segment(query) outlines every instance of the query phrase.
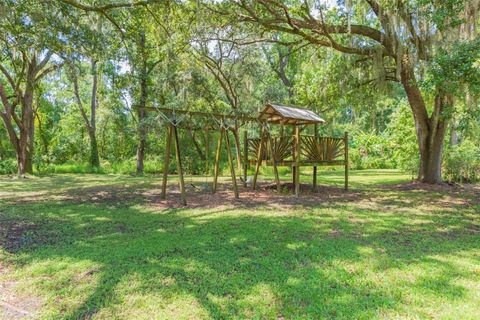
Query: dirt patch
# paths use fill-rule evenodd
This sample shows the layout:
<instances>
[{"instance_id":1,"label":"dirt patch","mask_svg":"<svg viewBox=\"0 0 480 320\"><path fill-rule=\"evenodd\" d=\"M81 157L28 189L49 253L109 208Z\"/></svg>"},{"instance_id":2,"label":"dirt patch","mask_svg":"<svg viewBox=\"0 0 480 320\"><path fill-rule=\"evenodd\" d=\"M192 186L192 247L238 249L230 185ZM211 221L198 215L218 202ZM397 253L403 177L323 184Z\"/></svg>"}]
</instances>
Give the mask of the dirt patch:
<instances>
[{"instance_id":1,"label":"dirt patch","mask_svg":"<svg viewBox=\"0 0 480 320\"><path fill-rule=\"evenodd\" d=\"M397 190L408 191L417 190L433 192L448 192L462 190L466 190L466 186L454 183L448 183L432 184L424 183L416 181L410 182L391 185L383 185L378 188L389 190Z\"/></svg>"},{"instance_id":2,"label":"dirt patch","mask_svg":"<svg viewBox=\"0 0 480 320\"><path fill-rule=\"evenodd\" d=\"M225 184L214 194L208 191L202 192L187 192L187 206L183 206L180 202L180 193L178 189L170 190L169 191L165 200L160 199L150 205L157 208L219 208L219 209L232 207L239 208L244 208L267 207L277 209L286 209L298 207L317 207L322 204L327 204L333 202L349 202L362 196L362 193L357 191L346 191L341 188L329 186L318 186L316 193L309 185L302 185L300 196L297 199L291 191L291 184L282 185L282 192L278 193L276 190L276 185L266 184L260 184L257 190L252 190L251 187L239 186L239 199L235 199L233 191L229 185Z\"/></svg>"},{"instance_id":3,"label":"dirt patch","mask_svg":"<svg viewBox=\"0 0 480 320\"><path fill-rule=\"evenodd\" d=\"M282 190L279 194L274 183L259 182L257 190L253 190L249 187L245 187L239 182L240 199L235 199L231 182L219 182L216 194L211 193L211 184L187 183L186 187L188 208L216 208L241 207L249 208L261 206L283 209L298 206L317 206L321 203L327 203L333 201L348 201L358 198L360 192L345 191L341 188L332 186L319 185L315 192L309 184L301 184L300 198L294 198L294 186L291 182L282 184ZM180 192L177 184L168 184L166 200L161 199L161 186L156 184L106 185L82 188L72 188L60 193L32 195L9 201L8 205L18 205L50 201L79 204L100 204L115 208L126 208L136 204L145 204L150 207L161 208L185 208L180 201ZM120 228L118 231L122 233L128 231ZM20 242L10 240L10 244Z\"/></svg>"},{"instance_id":4,"label":"dirt patch","mask_svg":"<svg viewBox=\"0 0 480 320\"><path fill-rule=\"evenodd\" d=\"M34 319L36 314L43 304L42 300L40 298L31 296L23 296L16 293L15 288L19 283L14 281L0 281L0 319ZM8 274L11 270L0 262L0 276Z\"/></svg>"},{"instance_id":5,"label":"dirt patch","mask_svg":"<svg viewBox=\"0 0 480 320\"><path fill-rule=\"evenodd\" d=\"M142 183L136 183L120 185L104 185L92 187L72 188L59 193L51 194L38 194L10 201L9 205L14 205L50 201L78 204L100 204L115 208L127 208L136 204L146 205L155 209L190 208L216 208L220 209L236 207L254 208L259 207L269 207L279 209L286 209L299 206L310 207L335 203L345 203L365 199L371 202L372 191L380 190L424 192L433 194L431 201L440 201L436 196L441 195L445 197L444 201L449 205L455 206L480 204L480 187L473 185L445 184L433 185L416 182L403 183L394 185L384 185L361 192L357 190L345 191L342 187L319 185L315 192L310 184L302 184L299 198L294 197L294 185L290 183L282 183L281 192L276 191L277 187L275 183L260 182L256 191L239 183L240 198L235 200L231 183L226 181L219 182L216 195L211 193L211 183L187 183L186 187L187 197L187 206L183 206L180 201L180 193L177 183L170 183L167 188L167 196L165 200L161 199L161 188L160 184ZM407 197L403 197L404 205L411 201ZM118 232L124 233L129 230L119 227Z\"/></svg>"},{"instance_id":6,"label":"dirt patch","mask_svg":"<svg viewBox=\"0 0 480 320\"><path fill-rule=\"evenodd\" d=\"M34 223L30 222L12 219L4 219L0 221L0 246L4 248L7 252L15 252L19 250L24 247L31 245L34 241L34 234L37 227Z\"/></svg>"},{"instance_id":7,"label":"dirt patch","mask_svg":"<svg viewBox=\"0 0 480 320\"><path fill-rule=\"evenodd\" d=\"M429 193L433 195L441 195L441 198L437 197L434 199L435 203L440 203L448 207L455 206L463 206L480 205L480 186L472 184L443 183L437 184L428 184L414 181L414 182L403 183L399 184L378 186L380 190L402 191L413 191Z\"/></svg>"}]
</instances>

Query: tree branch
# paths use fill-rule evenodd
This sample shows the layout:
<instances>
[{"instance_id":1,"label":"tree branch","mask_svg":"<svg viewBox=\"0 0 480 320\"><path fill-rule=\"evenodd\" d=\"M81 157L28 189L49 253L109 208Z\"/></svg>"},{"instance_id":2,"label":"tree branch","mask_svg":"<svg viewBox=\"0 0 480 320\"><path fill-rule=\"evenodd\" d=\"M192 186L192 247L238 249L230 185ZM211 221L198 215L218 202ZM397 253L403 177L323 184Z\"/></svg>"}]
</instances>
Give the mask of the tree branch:
<instances>
[{"instance_id":1,"label":"tree branch","mask_svg":"<svg viewBox=\"0 0 480 320\"><path fill-rule=\"evenodd\" d=\"M0 69L1 71L7 79L9 83L13 90L15 90L16 86L16 84L15 82L9 73L6 69L1 63L0 65Z\"/></svg>"},{"instance_id":2,"label":"tree branch","mask_svg":"<svg viewBox=\"0 0 480 320\"><path fill-rule=\"evenodd\" d=\"M50 73L60 68L64 65L64 63L60 63L60 64L53 65L43 70L41 74L40 74L35 78L35 82L39 81L40 80L49 73Z\"/></svg>"},{"instance_id":3,"label":"tree branch","mask_svg":"<svg viewBox=\"0 0 480 320\"><path fill-rule=\"evenodd\" d=\"M85 11L102 12L108 10L120 8L125 8L141 6L152 4L165 2L165 0L148 0L142 1L126 2L112 3L104 5L96 6L86 5L74 0L59 0L64 3Z\"/></svg>"}]
</instances>

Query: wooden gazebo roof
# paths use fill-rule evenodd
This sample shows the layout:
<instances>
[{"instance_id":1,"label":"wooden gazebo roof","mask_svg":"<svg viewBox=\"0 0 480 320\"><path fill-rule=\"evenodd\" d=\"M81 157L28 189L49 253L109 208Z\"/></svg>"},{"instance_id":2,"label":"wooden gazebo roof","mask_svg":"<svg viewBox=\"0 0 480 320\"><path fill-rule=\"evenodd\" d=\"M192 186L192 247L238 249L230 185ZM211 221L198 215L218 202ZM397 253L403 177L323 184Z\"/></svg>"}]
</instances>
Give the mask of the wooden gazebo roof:
<instances>
[{"instance_id":1,"label":"wooden gazebo roof","mask_svg":"<svg viewBox=\"0 0 480 320\"><path fill-rule=\"evenodd\" d=\"M326 122L322 118L310 110L286 106L267 103L264 108L259 114L258 119L262 122L266 122L276 124L296 125L315 124L320 124Z\"/></svg>"}]
</instances>

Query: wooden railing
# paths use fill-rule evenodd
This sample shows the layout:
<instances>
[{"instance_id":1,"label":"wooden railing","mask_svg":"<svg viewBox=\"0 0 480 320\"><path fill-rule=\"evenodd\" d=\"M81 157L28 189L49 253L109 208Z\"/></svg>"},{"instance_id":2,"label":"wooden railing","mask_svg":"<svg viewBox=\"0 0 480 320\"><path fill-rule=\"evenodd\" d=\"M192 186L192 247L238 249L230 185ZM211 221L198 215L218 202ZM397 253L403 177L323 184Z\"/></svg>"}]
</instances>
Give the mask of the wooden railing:
<instances>
[{"instance_id":1,"label":"wooden railing","mask_svg":"<svg viewBox=\"0 0 480 320\"><path fill-rule=\"evenodd\" d=\"M300 151L301 149L301 160L305 160L314 162L318 162L333 161L339 158L343 158L345 145L343 138L323 137L305 136L301 136Z\"/></svg>"},{"instance_id":2,"label":"wooden railing","mask_svg":"<svg viewBox=\"0 0 480 320\"><path fill-rule=\"evenodd\" d=\"M308 135L300 135L300 161L306 163L326 163L341 160L343 160L345 147L344 138L324 137L316 137ZM270 137L264 140L262 151L262 161L274 161L278 163L293 161L294 137ZM257 161L260 138L248 139L248 159L253 162Z\"/></svg>"},{"instance_id":3,"label":"wooden railing","mask_svg":"<svg viewBox=\"0 0 480 320\"><path fill-rule=\"evenodd\" d=\"M244 184L246 187L248 164L255 164L255 172L252 185L255 190L260 167L264 161L268 165L273 167L274 174L277 187L277 191L281 192L281 185L278 170L278 166L291 166L293 179L295 187L295 195L298 196L300 191L300 181L299 171L301 166L309 166L313 167L313 189L316 190L317 186L317 167L329 165L344 165L345 171L345 190L348 190L348 172L349 168L348 155L348 133L345 133L344 138L328 137L321 137L306 135L300 135L297 127L294 136L282 137L272 137L267 135L264 130L262 139L248 139L245 133L244 138Z\"/></svg>"}]
</instances>

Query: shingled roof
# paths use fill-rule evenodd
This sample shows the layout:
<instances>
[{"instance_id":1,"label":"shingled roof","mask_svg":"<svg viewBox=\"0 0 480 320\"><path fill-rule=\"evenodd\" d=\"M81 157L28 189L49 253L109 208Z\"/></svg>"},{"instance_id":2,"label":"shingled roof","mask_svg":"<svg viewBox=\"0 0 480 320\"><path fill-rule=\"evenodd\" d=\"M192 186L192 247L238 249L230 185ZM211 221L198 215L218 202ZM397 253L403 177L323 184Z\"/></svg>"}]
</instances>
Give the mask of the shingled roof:
<instances>
[{"instance_id":1,"label":"shingled roof","mask_svg":"<svg viewBox=\"0 0 480 320\"><path fill-rule=\"evenodd\" d=\"M265 122L277 124L289 124L293 125L316 124L323 123L326 121L310 110L305 109L297 108L286 106L267 103L264 108L259 114L258 119Z\"/></svg>"}]
</instances>

